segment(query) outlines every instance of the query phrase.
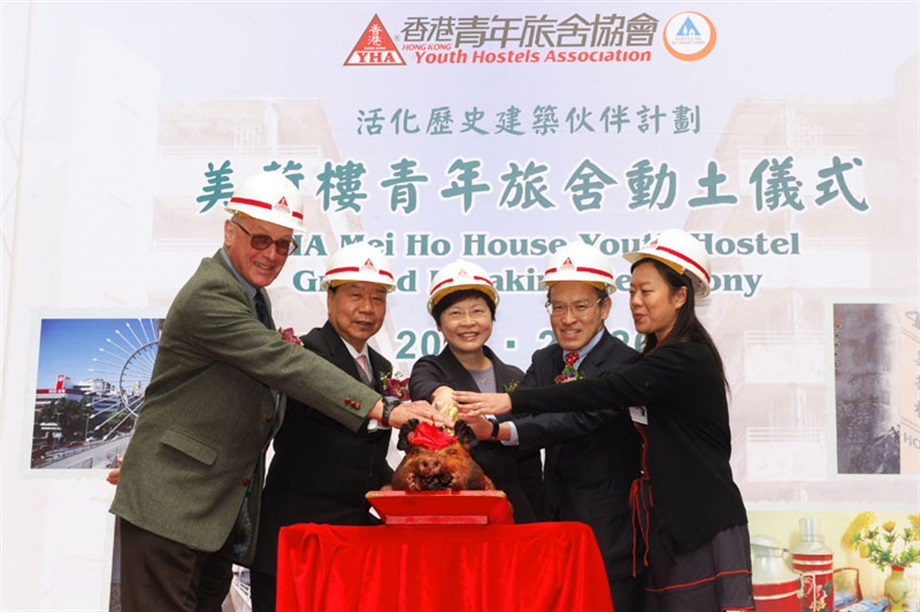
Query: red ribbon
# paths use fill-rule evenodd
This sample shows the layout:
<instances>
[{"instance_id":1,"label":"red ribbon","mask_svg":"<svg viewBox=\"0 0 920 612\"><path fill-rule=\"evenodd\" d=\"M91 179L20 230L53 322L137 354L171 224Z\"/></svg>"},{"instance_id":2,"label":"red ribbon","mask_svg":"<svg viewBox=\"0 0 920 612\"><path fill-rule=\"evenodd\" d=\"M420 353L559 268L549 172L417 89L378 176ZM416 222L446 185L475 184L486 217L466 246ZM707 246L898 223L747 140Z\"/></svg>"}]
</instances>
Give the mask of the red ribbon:
<instances>
[{"instance_id":1,"label":"red ribbon","mask_svg":"<svg viewBox=\"0 0 920 612\"><path fill-rule=\"evenodd\" d=\"M426 422L421 422L414 431L408 434L407 438L410 443L416 446L423 446L430 449L435 450L444 448L455 442L457 438Z\"/></svg>"}]
</instances>

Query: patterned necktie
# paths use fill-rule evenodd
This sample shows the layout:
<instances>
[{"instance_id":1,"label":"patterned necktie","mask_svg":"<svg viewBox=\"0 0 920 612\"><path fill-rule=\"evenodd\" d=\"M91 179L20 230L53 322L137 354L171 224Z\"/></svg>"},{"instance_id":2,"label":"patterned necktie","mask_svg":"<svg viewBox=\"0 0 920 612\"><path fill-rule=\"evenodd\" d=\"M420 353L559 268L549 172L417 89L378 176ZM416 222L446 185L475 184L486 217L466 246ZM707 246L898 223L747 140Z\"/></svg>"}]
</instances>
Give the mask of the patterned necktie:
<instances>
[{"instance_id":1,"label":"patterned necktie","mask_svg":"<svg viewBox=\"0 0 920 612\"><path fill-rule=\"evenodd\" d=\"M257 290L253 300L258 320L265 326L270 329L272 328L272 320L263 294L261 290Z\"/></svg>"},{"instance_id":2,"label":"patterned necktie","mask_svg":"<svg viewBox=\"0 0 920 612\"><path fill-rule=\"evenodd\" d=\"M357 364L358 368L359 375L363 383L370 387L373 387L369 374L367 364L366 356L362 354L357 356L355 360Z\"/></svg>"},{"instance_id":3,"label":"patterned necktie","mask_svg":"<svg viewBox=\"0 0 920 612\"><path fill-rule=\"evenodd\" d=\"M565 365L574 368L579 358L579 353L575 351L565 353Z\"/></svg>"}]
</instances>

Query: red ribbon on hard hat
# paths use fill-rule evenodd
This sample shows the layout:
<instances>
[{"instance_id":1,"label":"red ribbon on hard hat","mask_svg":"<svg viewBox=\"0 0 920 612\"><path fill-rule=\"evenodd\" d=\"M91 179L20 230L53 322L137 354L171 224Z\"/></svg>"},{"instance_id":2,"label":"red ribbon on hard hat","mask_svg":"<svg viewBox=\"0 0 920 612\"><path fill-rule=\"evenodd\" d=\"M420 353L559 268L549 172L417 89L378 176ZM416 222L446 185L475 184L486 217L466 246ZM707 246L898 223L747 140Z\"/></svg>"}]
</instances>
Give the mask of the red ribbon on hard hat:
<instances>
[{"instance_id":1,"label":"red ribbon on hard hat","mask_svg":"<svg viewBox=\"0 0 920 612\"><path fill-rule=\"evenodd\" d=\"M594 274L608 278L613 279L613 275L605 271L600 269L582 266L575 266L574 269L575 272L584 272ZM559 272L561 270L558 268L549 268L545 271L545 275Z\"/></svg>"},{"instance_id":2,"label":"red ribbon on hard hat","mask_svg":"<svg viewBox=\"0 0 920 612\"><path fill-rule=\"evenodd\" d=\"M666 252L690 264L704 276L707 282L711 282L711 278L710 275L703 266L693 259L673 249L661 245L657 245L654 249Z\"/></svg>"},{"instance_id":3,"label":"red ribbon on hard hat","mask_svg":"<svg viewBox=\"0 0 920 612\"><path fill-rule=\"evenodd\" d=\"M326 275L329 276L335 274L340 274L346 272L359 272L363 269L357 266L344 266L337 268L331 269L326 272ZM380 275L385 276L391 279L393 278L393 274L388 271L379 269L375 271Z\"/></svg>"},{"instance_id":4,"label":"red ribbon on hard hat","mask_svg":"<svg viewBox=\"0 0 920 612\"><path fill-rule=\"evenodd\" d=\"M231 199L231 203L244 204L273 211L274 206L272 204L254 199L237 196L233 196ZM291 211L285 207L291 214L293 217L299 220L303 220L303 214L296 211Z\"/></svg>"}]
</instances>

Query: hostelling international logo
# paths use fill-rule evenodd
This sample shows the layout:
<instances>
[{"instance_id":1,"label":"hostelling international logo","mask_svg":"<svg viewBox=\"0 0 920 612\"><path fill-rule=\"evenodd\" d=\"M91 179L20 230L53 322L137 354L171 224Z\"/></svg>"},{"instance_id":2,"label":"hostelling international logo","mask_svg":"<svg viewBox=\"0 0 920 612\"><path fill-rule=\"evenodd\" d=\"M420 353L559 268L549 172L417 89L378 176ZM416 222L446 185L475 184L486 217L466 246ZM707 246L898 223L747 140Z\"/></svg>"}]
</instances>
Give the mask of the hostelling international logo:
<instances>
[{"instance_id":1,"label":"hostelling international logo","mask_svg":"<svg viewBox=\"0 0 920 612\"><path fill-rule=\"evenodd\" d=\"M716 39L716 30L711 20L703 14L695 12L682 12L672 17L666 24L663 37L665 47L672 56L684 61L696 61L704 58L711 52L715 45Z\"/></svg>"},{"instance_id":2,"label":"hostelling international logo","mask_svg":"<svg viewBox=\"0 0 920 612\"><path fill-rule=\"evenodd\" d=\"M486 16L409 16L395 29L389 31L375 14L344 63L345 66L405 66L407 59L421 65L448 64L619 63L648 63L653 59L655 38L660 30L660 19L643 12L629 15L614 13L574 13L558 17L528 15L524 17L490 14ZM663 33L664 46L672 56L685 61L700 60L710 53L715 43L715 29L711 21L701 13L682 12L668 20Z\"/></svg>"}]
</instances>

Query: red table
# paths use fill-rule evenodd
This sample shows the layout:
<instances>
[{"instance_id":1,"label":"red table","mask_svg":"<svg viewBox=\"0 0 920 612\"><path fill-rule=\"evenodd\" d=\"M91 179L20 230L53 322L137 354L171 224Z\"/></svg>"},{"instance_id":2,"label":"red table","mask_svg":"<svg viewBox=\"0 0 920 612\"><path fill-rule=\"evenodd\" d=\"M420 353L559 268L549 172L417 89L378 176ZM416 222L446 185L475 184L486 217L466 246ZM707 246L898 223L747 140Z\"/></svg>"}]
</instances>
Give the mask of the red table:
<instances>
[{"instance_id":1,"label":"red table","mask_svg":"<svg viewBox=\"0 0 920 612\"><path fill-rule=\"evenodd\" d=\"M388 610L463 611L484 610L540 611L613 610L602 557L589 526L575 522L516 525L429 525L357 527L303 524L282 528L279 536L278 587L277 610L344 610L355 611Z\"/></svg>"}]
</instances>

